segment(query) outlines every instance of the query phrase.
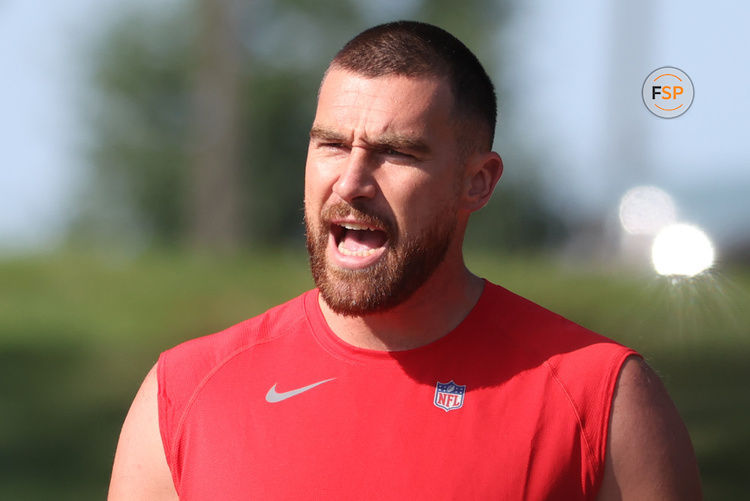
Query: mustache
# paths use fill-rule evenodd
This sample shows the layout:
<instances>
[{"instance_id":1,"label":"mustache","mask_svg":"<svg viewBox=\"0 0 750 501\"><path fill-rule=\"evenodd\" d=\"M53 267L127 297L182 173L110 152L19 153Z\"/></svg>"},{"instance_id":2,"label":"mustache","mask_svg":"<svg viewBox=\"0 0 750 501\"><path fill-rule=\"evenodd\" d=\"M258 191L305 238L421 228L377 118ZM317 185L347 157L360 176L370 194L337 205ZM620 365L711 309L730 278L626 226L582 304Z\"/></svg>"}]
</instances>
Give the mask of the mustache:
<instances>
[{"instance_id":1,"label":"mustache","mask_svg":"<svg viewBox=\"0 0 750 501\"><path fill-rule=\"evenodd\" d=\"M359 207L342 202L338 202L324 207L321 212L321 219L327 230L334 224L330 221L334 219L343 219L353 217L359 222L368 226L380 228L390 237L396 234L396 224L389 215L381 214L371 208L360 206Z\"/></svg>"}]
</instances>

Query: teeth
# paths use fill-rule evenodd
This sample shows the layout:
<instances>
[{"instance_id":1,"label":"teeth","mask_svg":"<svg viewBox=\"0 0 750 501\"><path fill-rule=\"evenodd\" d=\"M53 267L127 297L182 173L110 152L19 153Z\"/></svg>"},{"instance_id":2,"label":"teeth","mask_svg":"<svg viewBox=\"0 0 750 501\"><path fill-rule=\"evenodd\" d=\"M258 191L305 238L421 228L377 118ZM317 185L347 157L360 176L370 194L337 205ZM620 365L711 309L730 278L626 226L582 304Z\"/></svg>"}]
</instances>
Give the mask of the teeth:
<instances>
[{"instance_id":1,"label":"teeth","mask_svg":"<svg viewBox=\"0 0 750 501\"><path fill-rule=\"evenodd\" d=\"M342 242L338 245L338 249L340 253L347 256L351 256L364 257L374 254L379 249L373 249L353 251L346 248Z\"/></svg>"},{"instance_id":2,"label":"teeth","mask_svg":"<svg viewBox=\"0 0 750 501\"><path fill-rule=\"evenodd\" d=\"M354 223L342 223L341 226L346 229L351 230L367 230L374 231L375 229L367 226L361 225Z\"/></svg>"}]
</instances>

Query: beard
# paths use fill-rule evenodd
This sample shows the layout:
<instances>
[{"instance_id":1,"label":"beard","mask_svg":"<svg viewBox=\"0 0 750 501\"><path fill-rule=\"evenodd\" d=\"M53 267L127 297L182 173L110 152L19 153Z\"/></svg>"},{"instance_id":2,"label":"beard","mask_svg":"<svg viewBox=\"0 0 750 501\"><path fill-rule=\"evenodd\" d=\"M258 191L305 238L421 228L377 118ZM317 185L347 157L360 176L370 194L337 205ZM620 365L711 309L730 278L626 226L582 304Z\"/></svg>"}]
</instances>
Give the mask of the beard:
<instances>
[{"instance_id":1,"label":"beard","mask_svg":"<svg viewBox=\"0 0 750 501\"><path fill-rule=\"evenodd\" d=\"M390 217L376 213L371 209L342 202L322 208L319 225L315 225L305 210L306 241L313 279L327 305L336 313L348 316L362 316L388 310L407 300L419 287L423 285L442 262L453 238L455 227L455 210L436 212L435 217L419 235L404 235L399 233L396 223ZM383 229L386 235L385 251L378 261L363 269L348 269L330 265L326 257L327 247L332 226L331 219L352 216L364 224Z\"/></svg>"}]
</instances>

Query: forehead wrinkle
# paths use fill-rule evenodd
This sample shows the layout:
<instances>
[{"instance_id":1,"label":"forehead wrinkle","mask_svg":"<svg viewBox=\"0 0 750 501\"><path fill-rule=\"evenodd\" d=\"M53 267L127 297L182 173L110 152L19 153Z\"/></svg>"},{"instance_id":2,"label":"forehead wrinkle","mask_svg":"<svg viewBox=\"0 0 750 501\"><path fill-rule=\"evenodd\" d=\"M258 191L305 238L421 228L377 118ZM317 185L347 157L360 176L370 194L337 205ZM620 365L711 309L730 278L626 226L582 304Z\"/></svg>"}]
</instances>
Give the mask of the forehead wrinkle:
<instances>
[{"instance_id":1,"label":"forehead wrinkle","mask_svg":"<svg viewBox=\"0 0 750 501\"><path fill-rule=\"evenodd\" d=\"M429 146L418 136L389 131L388 132L387 127L385 131L373 137L369 137L365 131L360 141L369 147L375 149L404 149L427 154L430 150ZM352 135L348 135L341 132L332 127L320 124L314 124L311 129L310 134L311 139L341 142L348 142L353 141Z\"/></svg>"},{"instance_id":2,"label":"forehead wrinkle","mask_svg":"<svg viewBox=\"0 0 750 501\"><path fill-rule=\"evenodd\" d=\"M428 78L385 77L365 78L360 75L334 71L326 75L320 91L317 113L317 119L310 138L318 139L323 138L353 145L357 144L374 149L407 149L416 153L431 153L438 145L432 143L433 130L441 129L446 123L454 120L451 109L445 109L444 104L451 95L444 82ZM410 84L402 92L395 94L389 90L393 82L400 84L402 80Z\"/></svg>"}]
</instances>

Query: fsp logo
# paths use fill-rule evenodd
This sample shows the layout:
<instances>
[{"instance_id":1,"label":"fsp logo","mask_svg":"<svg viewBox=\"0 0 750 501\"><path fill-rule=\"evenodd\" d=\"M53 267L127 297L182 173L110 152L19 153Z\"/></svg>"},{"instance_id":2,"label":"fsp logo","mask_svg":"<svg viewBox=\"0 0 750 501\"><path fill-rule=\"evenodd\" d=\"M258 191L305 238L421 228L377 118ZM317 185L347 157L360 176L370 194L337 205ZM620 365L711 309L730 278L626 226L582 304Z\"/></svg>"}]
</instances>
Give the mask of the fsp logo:
<instances>
[{"instance_id":1,"label":"fsp logo","mask_svg":"<svg viewBox=\"0 0 750 501\"><path fill-rule=\"evenodd\" d=\"M642 91L643 101L648 110L660 118L675 118L685 113L692 104L694 91L692 82L686 73L675 67L662 67L653 71L644 81Z\"/></svg>"}]
</instances>

